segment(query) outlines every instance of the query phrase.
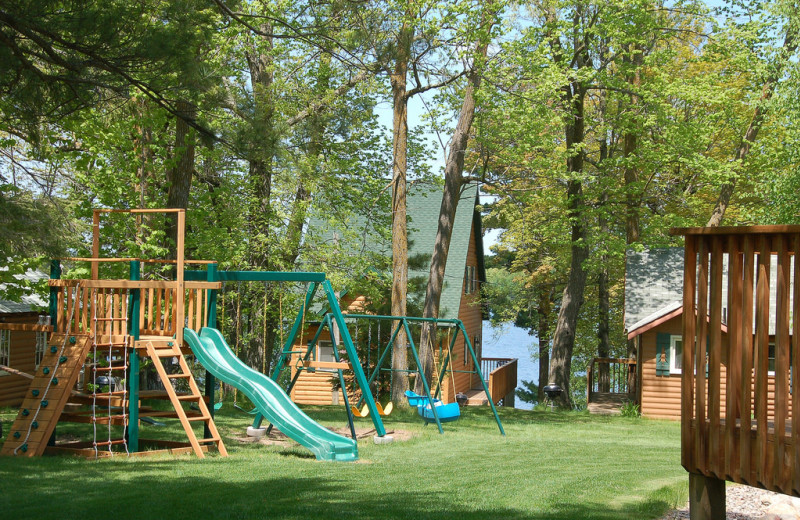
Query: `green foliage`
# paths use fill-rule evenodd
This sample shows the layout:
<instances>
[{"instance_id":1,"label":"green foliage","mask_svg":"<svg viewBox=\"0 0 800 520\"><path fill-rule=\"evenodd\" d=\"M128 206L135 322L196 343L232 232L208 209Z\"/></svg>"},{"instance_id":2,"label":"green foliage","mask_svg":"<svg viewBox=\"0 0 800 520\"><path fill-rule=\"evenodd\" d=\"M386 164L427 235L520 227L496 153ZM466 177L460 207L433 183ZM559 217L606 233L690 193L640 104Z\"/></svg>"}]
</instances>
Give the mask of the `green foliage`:
<instances>
[{"instance_id":1,"label":"green foliage","mask_svg":"<svg viewBox=\"0 0 800 520\"><path fill-rule=\"evenodd\" d=\"M629 401L624 403L620 410L620 415L623 417L633 418L637 418L641 417L641 413L639 405L631 401Z\"/></svg>"},{"instance_id":2,"label":"green foliage","mask_svg":"<svg viewBox=\"0 0 800 520\"><path fill-rule=\"evenodd\" d=\"M516 397L522 401L527 403L536 404L538 403L538 387L533 381L525 380L521 381L522 388L518 387L515 391Z\"/></svg>"}]
</instances>

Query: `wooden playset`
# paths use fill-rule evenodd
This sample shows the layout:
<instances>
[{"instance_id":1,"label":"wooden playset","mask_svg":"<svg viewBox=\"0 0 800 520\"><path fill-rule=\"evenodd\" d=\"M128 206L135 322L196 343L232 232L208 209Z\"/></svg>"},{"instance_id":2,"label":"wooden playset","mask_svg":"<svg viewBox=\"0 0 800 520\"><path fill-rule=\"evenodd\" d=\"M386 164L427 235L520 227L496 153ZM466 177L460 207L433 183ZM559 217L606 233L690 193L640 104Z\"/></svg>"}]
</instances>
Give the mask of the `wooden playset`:
<instances>
[{"instance_id":1,"label":"wooden playset","mask_svg":"<svg viewBox=\"0 0 800 520\"><path fill-rule=\"evenodd\" d=\"M49 325L2 323L0 328L51 332L47 347L0 454L34 456L46 453L67 452L94 457L109 456L115 453L138 453L141 446L156 447L173 451L192 451L201 458L210 445L226 456L225 447L214 424L213 418L184 358L187 350L183 345L184 327L198 330L213 319L212 292L219 287L219 282L185 281L183 274L186 263L213 264L206 261L187 261L184 257L185 210L97 210L93 214L92 258L72 258L63 260L87 262L92 266L90 279L62 280L60 260L51 263ZM174 260L156 260L100 257L100 234L101 216L108 213L175 213L178 221L177 256ZM145 417L177 417L187 432L187 444L139 439L139 419ZM75 442L55 445L50 441L58 421L93 424L93 439L88 442ZM141 360L151 358L165 389L163 392L140 392L138 376ZM142 263L170 263L176 265L174 281L139 280ZM126 262L130 264L130 279L99 279L99 264L104 262ZM143 398L169 400L174 408L170 412L140 406ZM90 391L79 393L73 389L83 369L90 383L85 385ZM161 361L166 358L177 360L178 372L167 374ZM178 393L172 383L182 379L186 391ZM195 432L193 425L203 425L203 433ZM185 410L184 405L195 405Z\"/></svg>"}]
</instances>

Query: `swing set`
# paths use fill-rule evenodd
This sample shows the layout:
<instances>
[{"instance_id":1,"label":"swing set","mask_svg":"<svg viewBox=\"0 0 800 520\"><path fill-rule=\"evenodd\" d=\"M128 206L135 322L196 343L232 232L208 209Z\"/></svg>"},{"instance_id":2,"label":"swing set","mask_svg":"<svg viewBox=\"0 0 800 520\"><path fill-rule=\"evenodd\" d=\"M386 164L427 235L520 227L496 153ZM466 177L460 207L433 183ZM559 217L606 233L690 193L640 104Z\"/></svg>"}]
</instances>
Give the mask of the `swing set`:
<instances>
[{"instance_id":1,"label":"swing set","mask_svg":"<svg viewBox=\"0 0 800 520\"><path fill-rule=\"evenodd\" d=\"M333 351L338 361L334 364L310 360L322 332L326 327L333 332L335 327L329 314L324 317L317 331L298 361L298 368L286 391L290 392L297 382L303 369L333 368L337 370L349 416L367 417L375 413L365 402L373 401L379 415L385 416L390 414L394 406L390 401L384 409L378 399L381 387L380 380L382 374L390 373L390 388L394 383L394 373L415 374L423 384L424 395L406 393L410 404L417 407L417 411L426 423L436 423L440 433L444 433L441 424L460 418L460 409L457 403L443 404L442 399L444 378L449 375L455 396L455 375L459 373L475 374L482 384L501 434L505 433L492 398L480 369L480 365L462 321L457 319L442 319L362 314L344 314L344 320L354 324L354 334L344 327L341 336L357 342L361 339L359 332L359 320L368 322L368 329L366 351L366 366L360 367L368 377L366 384L359 384L361 395L351 407L347 395L341 371L351 369L350 365L339 363L337 334L331 334L334 345ZM412 331L412 326L418 326L426 322L434 323L438 328L447 330L448 338L445 349L440 345L440 351L434 362L434 378L436 382L433 392L421 369L422 365ZM407 345L415 363L415 368L405 369L395 369L385 365L401 329L409 340ZM453 366L453 348L459 336L463 337L468 352L474 364L473 370L456 370ZM380 326L383 321L391 321L389 341L383 346ZM373 343L372 337L373 322L377 323L377 360L373 367L372 358ZM286 361L282 356L276 370ZM377 389L374 398L371 390L373 386ZM438 360L442 360L440 367Z\"/></svg>"}]
</instances>

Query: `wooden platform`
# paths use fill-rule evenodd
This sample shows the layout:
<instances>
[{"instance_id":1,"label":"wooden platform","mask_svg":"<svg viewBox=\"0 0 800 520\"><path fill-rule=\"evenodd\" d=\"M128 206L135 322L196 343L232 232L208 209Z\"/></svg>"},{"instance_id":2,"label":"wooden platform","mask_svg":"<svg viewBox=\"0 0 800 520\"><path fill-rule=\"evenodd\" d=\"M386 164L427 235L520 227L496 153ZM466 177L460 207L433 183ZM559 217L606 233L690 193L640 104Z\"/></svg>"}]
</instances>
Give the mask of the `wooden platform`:
<instances>
[{"instance_id":1,"label":"wooden platform","mask_svg":"<svg viewBox=\"0 0 800 520\"><path fill-rule=\"evenodd\" d=\"M483 389L473 389L466 392L465 393L468 397L466 405L469 406L486 406L490 403L486 393Z\"/></svg>"},{"instance_id":2,"label":"wooden platform","mask_svg":"<svg viewBox=\"0 0 800 520\"><path fill-rule=\"evenodd\" d=\"M630 399L627 393L596 392L592 392L589 396L587 407L590 414L605 415L619 415L621 407Z\"/></svg>"}]
</instances>

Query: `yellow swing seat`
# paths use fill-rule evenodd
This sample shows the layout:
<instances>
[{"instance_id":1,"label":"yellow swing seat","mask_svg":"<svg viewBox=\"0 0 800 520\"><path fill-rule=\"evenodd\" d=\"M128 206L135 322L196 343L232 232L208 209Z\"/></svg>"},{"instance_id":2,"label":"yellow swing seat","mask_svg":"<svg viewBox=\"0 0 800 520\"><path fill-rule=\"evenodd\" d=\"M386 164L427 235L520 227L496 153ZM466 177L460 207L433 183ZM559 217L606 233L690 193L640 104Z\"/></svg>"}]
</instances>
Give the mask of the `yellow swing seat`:
<instances>
[{"instance_id":1,"label":"yellow swing seat","mask_svg":"<svg viewBox=\"0 0 800 520\"><path fill-rule=\"evenodd\" d=\"M386 406L384 409L380 403L381 402L376 402L376 407L379 415L382 416L386 416L390 415L393 410L393 403L390 401Z\"/></svg>"},{"instance_id":2,"label":"yellow swing seat","mask_svg":"<svg viewBox=\"0 0 800 520\"><path fill-rule=\"evenodd\" d=\"M356 406L351 406L351 411L354 416L362 418L364 417L368 417L369 413L369 410L366 404L365 404L360 411Z\"/></svg>"}]
</instances>

